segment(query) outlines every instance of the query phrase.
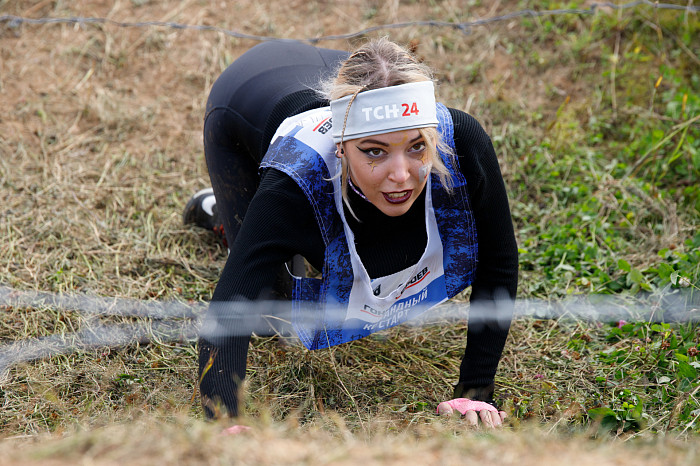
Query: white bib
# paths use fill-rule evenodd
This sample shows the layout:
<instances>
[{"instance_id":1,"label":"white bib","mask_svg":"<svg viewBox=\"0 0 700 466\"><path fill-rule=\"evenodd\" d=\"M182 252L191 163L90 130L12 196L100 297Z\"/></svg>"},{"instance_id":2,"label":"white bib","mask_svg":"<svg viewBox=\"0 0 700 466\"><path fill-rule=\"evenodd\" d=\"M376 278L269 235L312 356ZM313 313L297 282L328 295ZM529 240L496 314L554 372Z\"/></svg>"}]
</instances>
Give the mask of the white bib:
<instances>
[{"instance_id":1,"label":"white bib","mask_svg":"<svg viewBox=\"0 0 700 466\"><path fill-rule=\"evenodd\" d=\"M374 331L392 326L414 317L430 308L449 299L444 284L443 249L432 203L430 176L425 187L425 225L427 232L427 244L422 256L416 264L403 270L387 276L371 279L358 254L355 246L354 235L345 218L340 182L340 160L335 155L335 145L330 137L330 131L318 131L325 125L330 126L330 112L327 107L308 111L285 120L277 132L281 134L298 125L304 126L294 135L298 140L315 149L323 158L327 166L334 185L334 199L337 211L341 217L348 242L354 280L350 294L345 322L350 327Z\"/></svg>"}]
</instances>

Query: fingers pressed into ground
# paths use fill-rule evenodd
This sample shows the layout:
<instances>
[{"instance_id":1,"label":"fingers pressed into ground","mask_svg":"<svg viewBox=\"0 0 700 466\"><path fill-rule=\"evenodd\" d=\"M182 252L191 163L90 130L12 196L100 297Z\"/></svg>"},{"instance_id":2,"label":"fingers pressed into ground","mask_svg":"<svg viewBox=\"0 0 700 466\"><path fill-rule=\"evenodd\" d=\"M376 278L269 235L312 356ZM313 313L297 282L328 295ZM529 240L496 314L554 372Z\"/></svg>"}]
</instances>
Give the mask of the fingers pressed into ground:
<instances>
[{"instance_id":1,"label":"fingers pressed into ground","mask_svg":"<svg viewBox=\"0 0 700 466\"><path fill-rule=\"evenodd\" d=\"M464 417L468 425L474 427L478 427L478 416L476 412L474 411L467 411Z\"/></svg>"}]
</instances>

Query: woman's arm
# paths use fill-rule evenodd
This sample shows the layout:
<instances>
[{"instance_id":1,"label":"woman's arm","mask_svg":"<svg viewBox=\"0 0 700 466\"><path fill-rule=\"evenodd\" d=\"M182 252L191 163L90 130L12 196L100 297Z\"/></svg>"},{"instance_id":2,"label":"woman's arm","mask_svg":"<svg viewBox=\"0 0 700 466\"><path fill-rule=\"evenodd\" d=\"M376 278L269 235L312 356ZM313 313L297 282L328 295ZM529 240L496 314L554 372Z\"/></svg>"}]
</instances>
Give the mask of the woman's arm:
<instances>
[{"instance_id":1,"label":"woman's arm","mask_svg":"<svg viewBox=\"0 0 700 466\"><path fill-rule=\"evenodd\" d=\"M455 388L454 397L468 397L475 400L492 401L494 377L509 330L517 288L518 272L518 253L505 186L496 155L489 137L477 121L469 115L461 111L450 109L455 127L455 144L461 170L467 180L470 201L476 223L479 252L477 269L472 287L466 350L460 368L459 382Z\"/></svg>"},{"instance_id":2,"label":"woman's arm","mask_svg":"<svg viewBox=\"0 0 700 466\"><path fill-rule=\"evenodd\" d=\"M252 330L261 328L261 312L254 302L273 299L273 287L282 266L296 254L304 255L313 263L318 263L318 257L323 258L323 243L311 208L302 191L292 179L277 170L271 169L266 172L256 193L251 202L240 230L233 244L227 261L214 293L202 329L199 344L199 361L200 393L207 417L237 416L239 412L237 392L238 386L245 376L248 347Z\"/></svg>"}]
</instances>

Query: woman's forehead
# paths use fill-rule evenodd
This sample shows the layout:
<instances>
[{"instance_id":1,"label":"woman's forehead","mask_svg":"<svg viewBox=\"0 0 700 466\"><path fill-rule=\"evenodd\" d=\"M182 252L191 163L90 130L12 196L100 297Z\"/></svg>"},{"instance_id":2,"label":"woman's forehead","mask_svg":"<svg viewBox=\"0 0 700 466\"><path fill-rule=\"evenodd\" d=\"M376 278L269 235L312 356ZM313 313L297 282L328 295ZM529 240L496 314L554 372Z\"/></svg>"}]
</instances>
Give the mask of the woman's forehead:
<instances>
[{"instance_id":1,"label":"woman's forehead","mask_svg":"<svg viewBox=\"0 0 700 466\"><path fill-rule=\"evenodd\" d=\"M408 130L403 130L379 134L357 139L354 142L358 144L367 143L378 143L386 145L391 145L404 144L418 140L421 138L421 134L418 129L410 129Z\"/></svg>"}]
</instances>

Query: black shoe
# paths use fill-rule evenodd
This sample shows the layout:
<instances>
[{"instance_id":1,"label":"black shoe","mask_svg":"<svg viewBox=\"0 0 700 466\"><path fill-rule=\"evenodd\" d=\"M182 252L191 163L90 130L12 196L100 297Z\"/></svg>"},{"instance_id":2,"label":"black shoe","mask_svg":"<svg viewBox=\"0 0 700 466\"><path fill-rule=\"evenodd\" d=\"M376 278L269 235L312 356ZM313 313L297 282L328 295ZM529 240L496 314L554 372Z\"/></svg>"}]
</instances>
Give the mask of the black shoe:
<instances>
[{"instance_id":1,"label":"black shoe","mask_svg":"<svg viewBox=\"0 0 700 466\"><path fill-rule=\"evenodd\" d=\"M183 212L183 224L194 224L208 230L217 230L221 227L221 223L218 218L218 214L216 206L216 202L212 188L208 188L199 191L190 198Z\"/></svg>"},{"instance_id":2,"label":"black shoe","mask_svg":"<svg viewBox=\"0 0 700 466\"><path fill-rule=\"evenodd\" d=\"M224 247L228 247L227 241L223 225L219 219L216 201L212 188L206 188L194 194L187 203L183 212L183 225L194 224L200 227L214 232L214 234L222 240Z\"/></svg>"}]
</instances>

